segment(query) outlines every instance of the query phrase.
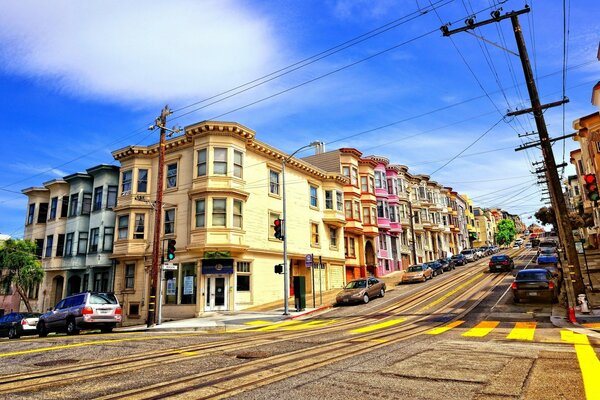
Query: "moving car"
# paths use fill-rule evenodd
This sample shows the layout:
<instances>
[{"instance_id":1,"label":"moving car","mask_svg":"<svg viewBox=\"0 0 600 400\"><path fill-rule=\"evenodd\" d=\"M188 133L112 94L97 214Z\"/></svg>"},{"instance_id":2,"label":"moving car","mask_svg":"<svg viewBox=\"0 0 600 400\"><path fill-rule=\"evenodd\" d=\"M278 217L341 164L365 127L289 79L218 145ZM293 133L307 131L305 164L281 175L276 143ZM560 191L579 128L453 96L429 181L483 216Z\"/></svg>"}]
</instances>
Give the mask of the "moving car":
<instances>
[{"instance_id":1,"label":"moving car","mask_svg":"<svg viewBox=\"0 0 600 400\"><path fill-rule=\"evenodd\" d=\"M557 278L553 276L551 272L545 269L526 269L518 271L511 286L514 302L518 304L521 300L528 299L532 299L536 301L542 301L557 302L559 291L559 287Z\"/></svg>"},{"instance_id":2,"label":"moving car","mask_svg":"<svg viewBox=\"0 0 600 400\"><path fill-rule=\"evenodd\" d=\"M424 282L428 279L431 279L433 276L433 272L431 268L423 264L410 266L403 274L400 282L402 283L419 281Z\"/></svg>"},{"instance_id":3,"label":"moving car","mask_svg":"<svg viewBox=\"0 0 600 400\"><path fill-rule=\"evenodd\" d=\"M513 259L509 256L504 254L499 254L501 255L496 255L492 256L489 262L489 271L492 272L501 270L506 272L511 271L514 267L514 263Z\"/></svg>"},{"instance_id":4,"label":"moving car","mask_svg":"<svg viewBox=\"0 0 600 400\"><path fill-rule=\"evenodd\" d=\"M40 337L45 337L51 332L65 332L70 335L78 334L81 329L100 329L104 334L112 331L116 324L121 322L122 318L122 310L114 293L94 292L86 292L67 297L63 299L54 307L40 316L37 326L37 331Z\"/></svg>"},{"instance_id":5,"label":"moving car","mask_svg":"<svg viewBox=\"0 0 600 400\"><path fill-rule=\"evenodd\" d=\"M442 263L442 271L449 271L455 269L455 264L454 260L450 257L446 258L442 258L437 260L441 265Z\"/></svg>"},{"instance_id":6,"label":"moving car","mask_svg":"<svg viewBox=\"0 0 600 400\"><path fill-rule=\"evenodd\" d=\"M464 255L467 262L472 262L477 261L479 257L477 255L474 249L466 249L461 251L461 254Z\"/></svg>"},{"instance_id":7,"label":"moving car","mask_svg":"<svg viewBox=\"0 0 600 400\"><path fill-rule=\"evenodd\" d=\"M453 255L451 258L454 262L456 266L461 266L466 264L467 262L467 261L464 254L456 254L458 255Z\"/></svg>"},{"instance_id":8,"label":"moving car","mask_svg":"<svg viewBox=\"0 0 600 400\"><path fill-rule=\"evenodd\" d=\"M443 265L438 261L431 261L423 264L432 269L432 276L434 277L444 272Z\"/></svg>"},{"instance_id":9,"label":"moving car","mask_svg":"<svg viewBox=\"0 0 600 400\"><path fill-rule=\"evenodd\" d=\"M15 339L21 337L19 336L33 335L37 334L36 327L40 313L17 312L13 312L0 317L0 337L7 337L10 339Z\"/></svg>"},{"instance_id":10,"label":"moving car","mask_svg":"<svg viewBox=\"0 0 600 400\"><path fill-rule=\"evenodd\" d=\"M547 264L554 265L558 264L559 260L558 255L555 250L556 249L548 247L544 247L546 248L540 248L537 259L536 261L538 265L543 265Z\"/></svg>"},{"instance_id":11,"label":"moving car","mask_svg":"<svg viewBox=\"0 0 600 400\"><path fill-rule=\"evenodd\" d=\"M525 245L525 249L530 249L532 248L532 244L531 242L527 242Z\"/></svg>"},{"instance_id":12,"label":"moving car","mask_svg":"<svg viewBox=\"0 0 600 400\"><path fill-rule=\"evenodd\" d=\"M365 278L353 280L347 283L343 290L336 295L336 304L345 304L359 302L368 303L372 298L379 297L384 297L386 288L385 283L377 278L369 277L368 280ZM369 285L367 286L367 280Z\"/></svg>"}]
</instances>

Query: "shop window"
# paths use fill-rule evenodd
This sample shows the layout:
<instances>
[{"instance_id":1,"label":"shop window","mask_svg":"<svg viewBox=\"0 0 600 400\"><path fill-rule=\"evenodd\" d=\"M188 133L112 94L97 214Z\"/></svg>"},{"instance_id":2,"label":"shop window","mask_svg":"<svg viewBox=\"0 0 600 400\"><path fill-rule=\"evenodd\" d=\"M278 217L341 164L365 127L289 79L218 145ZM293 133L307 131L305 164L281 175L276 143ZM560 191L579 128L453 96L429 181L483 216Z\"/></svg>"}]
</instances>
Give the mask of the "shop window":
<instances>
[{"instance_id":1,"label":"shop window","mask_svg":"<svg viewBox=\"0 0 600 400\"><path fill-rule=\"evenodd\" d=\"M236 262L236 292L250 292L250 276L251 278L250 262Z\"/></svg>"}]
</instances>

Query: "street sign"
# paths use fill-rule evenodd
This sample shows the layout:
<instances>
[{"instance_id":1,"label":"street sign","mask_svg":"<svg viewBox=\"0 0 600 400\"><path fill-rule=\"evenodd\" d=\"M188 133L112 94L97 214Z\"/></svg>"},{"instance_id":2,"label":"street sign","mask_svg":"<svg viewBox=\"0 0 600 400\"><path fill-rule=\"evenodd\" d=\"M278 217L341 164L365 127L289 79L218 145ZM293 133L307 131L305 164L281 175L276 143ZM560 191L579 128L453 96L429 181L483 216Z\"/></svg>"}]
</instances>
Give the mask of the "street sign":
<instances>
[{"instance_id":1,"label":"street sign","mask_svg":"<svg viewBox=\"0 0 600 400\"><path fill-rule=\"evenodd\" d=\"M177 265L170 263L166 263L162 265L163 269L164 270L177 270Z\"/></svg>"},{"instance_id":2,"label":"street sign","mask_svg":"<svg viewBox=\"0 0 600 400\"><path fill-rule=\"evenodd\" d=\"M313 258L312 254L307 254L305 257L305 264L307 268L312 268Z\"/></svg>"}]
</instances>

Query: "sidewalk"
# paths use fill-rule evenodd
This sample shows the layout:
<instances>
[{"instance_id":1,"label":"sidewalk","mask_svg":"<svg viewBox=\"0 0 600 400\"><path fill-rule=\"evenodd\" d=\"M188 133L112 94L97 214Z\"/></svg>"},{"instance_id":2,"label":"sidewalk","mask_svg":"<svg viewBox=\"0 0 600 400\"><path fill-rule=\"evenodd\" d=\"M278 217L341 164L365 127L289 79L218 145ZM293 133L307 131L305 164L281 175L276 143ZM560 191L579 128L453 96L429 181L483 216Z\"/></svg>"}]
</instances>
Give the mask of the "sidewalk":
<instances>
[{"instance_id":1,"label":"sidewalk","mask_svg":"<svg viewBox=\"0 0 600 400\"><path fill-rule=\"evenodd\" d=\"M582 324L597 324L597 327L600 328L600 250L597 249L593 250L585 250L585 258L581 253L579 256L580 265L584 284L586 288L586 296L589 304L590 312L588 313L582 313L579 305L576 309L576 318L578 323Z\"/></svg>"},{"instance_id":2,"label":"sidewalk","mask_svg":"<svg viewBox=\"0 0 600 400\"><path fill-rule=\"evenodd\" d=\"M336 294L341 291L341 287L315 294L315 301L314 308L312 293L306 293L306 308L300 312L296 310L293 296L289 298L288 315L284 315L283 299L238 311L207 312L195 318L164 322L159 325L148 327L144 325L129 326L115 329L115 331L126 332L143 331L164 332L175 331L179 332L190 331L221 332L229 331L248 327L247 322L257 321L274 322L295 319L325 310L332 307L335 303ZM386 284L386 291L394 290L401 279L403 272L398 271L381 278Z\"/></svg>"}]
</instances>

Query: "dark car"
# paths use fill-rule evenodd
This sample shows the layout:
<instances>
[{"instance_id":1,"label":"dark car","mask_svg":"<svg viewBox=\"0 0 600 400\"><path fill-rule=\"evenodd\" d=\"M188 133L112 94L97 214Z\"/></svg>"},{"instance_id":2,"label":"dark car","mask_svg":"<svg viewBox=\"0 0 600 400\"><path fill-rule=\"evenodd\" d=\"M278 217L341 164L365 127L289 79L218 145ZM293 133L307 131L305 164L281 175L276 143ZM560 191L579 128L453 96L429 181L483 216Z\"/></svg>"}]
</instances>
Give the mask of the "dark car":
<instances>
[{"instance_id":1,"label":"dark car","mask_svg":"<svg viewBox=\"0 0 600 400\"><path fill-rule=\"evenodd\" d=\"M466 264L468 262L463 254L456 254L458 255L454 255L450 258L454 261L455 265L456 266L462 266Z\"/></svg>"},{"instance_id":2,"label":"dark car","mask_svg":"<svg viewBox=\"0 0 600 400\"><path fill-rule=\"evenodd\" d=\"M447 258L442 258L437 260L437 262L441 263L443 271L449 271L455 269L455 262L449 257Z\"/></svg>"},{"instance_id":3,"label":"dark car","mask_svg":"<svg viewBox=\"0 0 600 400\"><path fill-rule=\"evenodd\" d=\"M424 263L425 266L427 266L432 269L432 276L436 276L443 273L444 272L443 265L438 261L432 261L430 262Z\"/></svg>"},{"instance_id":4,"label":"dark car","mask_svg":"<svg viewBox=\"0 0 600 400\"><path fill-rule=\"evenodd\" d=\"M37 334L36 327L40 313L16 312L5 315L0 318L0 337L7 337L10 339L15 339L21 337L19 336L33 335Z\"/></svg>"},{"instance_id":5,"label":"dark car","mask_svg":"<svg viewBox=\"0 0 600 400\"><path fill-rule=\"evenodd\" d=\"M514 267L514 261L510 256L503 254L497 255L492 256L489 262L489 272L500 271L506 271L504 272L511 271Z\"/></svg>"},{"instance_id":6,"label":"dark car","mask_svg":"<svg viewBox=\"0 0 600 400\"><path fill-rule=\"evenodd\" d=\"M540 301L557 302L559 291L559 287L557 279L551 272L545 269L525 269L518 272L511 286L513 294L514 302L518 303L522 300L527 299L531 299L535 301Z\"/></svg>"}]
</instances>

